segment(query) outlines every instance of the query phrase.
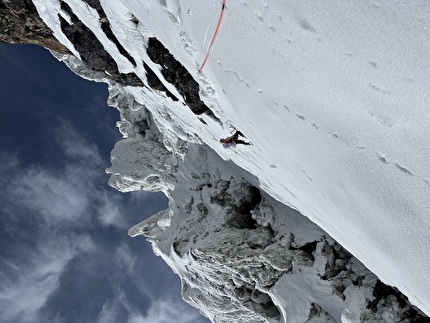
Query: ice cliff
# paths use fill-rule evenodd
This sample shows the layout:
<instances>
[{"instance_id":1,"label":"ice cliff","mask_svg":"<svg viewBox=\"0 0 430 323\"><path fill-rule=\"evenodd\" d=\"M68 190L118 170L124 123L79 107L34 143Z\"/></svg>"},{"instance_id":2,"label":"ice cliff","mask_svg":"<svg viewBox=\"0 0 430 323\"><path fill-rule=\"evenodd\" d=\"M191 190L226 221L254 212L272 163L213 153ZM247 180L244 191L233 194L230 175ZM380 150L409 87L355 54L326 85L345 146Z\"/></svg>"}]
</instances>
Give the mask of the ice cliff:
<instances>
[{"instance_id":1,"label":"ice cliff","mask_svg":"<svg viewBox=\"0 0 430 323\"><path fill-rule=\"evenodd\" d=\"M426 268L429 225L426 216L430 183L426 169L413 154L429 142L423 124L429 117L421 102L426 102L427 67L421 60L430 47L420 44L428 23L425 1L381 5L376 2L323 4L312 2L273 4L257 1L232 2L227 8L231 15L221 42L206 75L199 74L197 61L203 57L220 8L217 0L206 4L183 1L34 0L27 8L28 16L15 8L19 2L5 1L0 9L10 12L10 21L29 16L32 27L42 22L43 27L27 28L14 24L14 42L21 32L21 42L34 42L34 30L42 30L54 55L82 77L109 83L109 104L119 110L121 119L117 125L124 138L113 148L110 185L121 191L144 190L165 192L171 202L169 208L134 226L128 233L132 236L143 235L152 243L155 253L162 257L181 279L183 297L214 322L401 322L425 320L429 310ZM222 150L217 140L230 131L232 126L238 126L255 145L228 151ZM410 107L406 116L401 104ZM383 281L401 289L403 294ZM361 24L362 19L374 28Z\"/></svg>"}]
</instances>

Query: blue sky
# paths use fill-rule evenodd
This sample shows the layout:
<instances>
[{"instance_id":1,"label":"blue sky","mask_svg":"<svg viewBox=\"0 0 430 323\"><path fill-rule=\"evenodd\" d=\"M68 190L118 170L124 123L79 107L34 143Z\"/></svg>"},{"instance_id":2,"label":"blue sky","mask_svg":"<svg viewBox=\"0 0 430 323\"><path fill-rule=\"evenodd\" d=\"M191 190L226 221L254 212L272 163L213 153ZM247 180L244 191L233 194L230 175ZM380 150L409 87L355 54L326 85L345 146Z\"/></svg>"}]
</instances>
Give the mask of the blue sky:
<instances>
[{"instance_id":1,"label":"blue sky","mask_svg":"<svg viewBox=\"0 0 430 323\"><path fill-rule=\"evenodd\" d=\"M110 166L109 153L120 136L115 127L119 115L115 109L107 107L107 85L84 80L75 75L47 51L38 47L0 44L0 123L0 206L0 322L136 322L167 323L208 322L193 308L180 299L180 280L160 258L153 254L150 245L142 238L127 237L128 228L167 206L167 201L162 194L139 192L122 194L107 186L108 177L103 170Z\"/></svg>"}]
</instances>

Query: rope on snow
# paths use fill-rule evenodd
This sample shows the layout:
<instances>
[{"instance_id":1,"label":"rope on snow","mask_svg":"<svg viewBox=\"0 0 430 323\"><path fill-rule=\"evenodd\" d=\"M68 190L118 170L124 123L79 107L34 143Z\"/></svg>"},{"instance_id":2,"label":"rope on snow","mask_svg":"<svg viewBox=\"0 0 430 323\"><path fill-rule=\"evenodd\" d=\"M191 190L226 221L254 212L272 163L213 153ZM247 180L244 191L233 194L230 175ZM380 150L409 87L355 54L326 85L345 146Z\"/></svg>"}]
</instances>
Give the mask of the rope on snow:
<instances>
[{"instance_id":1,"label":"rope on snow","mask_svg":"<svg viewBox=\"0 0 430 323\"><path fill-rule=\"evenodd\" d=\"M213 45L218 32L221 24L224 13L225 7L227 0L223 0L222 2L222 6L219 20L213 36L208 49L207 52L206 56L199 70L201 73L209 57L210 52Z\"/></svg>"}]
</instances>

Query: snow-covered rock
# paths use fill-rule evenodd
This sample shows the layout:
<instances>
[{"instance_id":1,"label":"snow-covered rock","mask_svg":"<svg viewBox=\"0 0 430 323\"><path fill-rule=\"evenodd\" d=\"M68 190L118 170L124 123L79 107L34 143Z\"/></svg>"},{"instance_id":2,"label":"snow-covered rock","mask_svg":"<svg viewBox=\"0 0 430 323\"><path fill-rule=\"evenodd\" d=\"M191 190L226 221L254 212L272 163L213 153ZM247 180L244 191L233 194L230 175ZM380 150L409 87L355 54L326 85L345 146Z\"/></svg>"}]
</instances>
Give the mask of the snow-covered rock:
<instances>
[{"instance_id":1,"label":"snow-covered rock","mask_svg":"<svg viewBox=\"0 0 430 323\"><path fill-rule=\"evenodd\" d=\"M387 322L420 317L404 296L391 290L381 294L384 285L356 259L319 228L294 210L276 201L243 178L236 177L240 170L222 160L208 147L191 145L178 171L181 175L173 190L168 193L172 202L167 210L160 212L129 229L130 236L144 235L153 245L154 252L162 257L181 278L183 299L200 309L203 314L215 322ZM251 181L256 179L248 175Z\"/></svg>"}]
</instances>

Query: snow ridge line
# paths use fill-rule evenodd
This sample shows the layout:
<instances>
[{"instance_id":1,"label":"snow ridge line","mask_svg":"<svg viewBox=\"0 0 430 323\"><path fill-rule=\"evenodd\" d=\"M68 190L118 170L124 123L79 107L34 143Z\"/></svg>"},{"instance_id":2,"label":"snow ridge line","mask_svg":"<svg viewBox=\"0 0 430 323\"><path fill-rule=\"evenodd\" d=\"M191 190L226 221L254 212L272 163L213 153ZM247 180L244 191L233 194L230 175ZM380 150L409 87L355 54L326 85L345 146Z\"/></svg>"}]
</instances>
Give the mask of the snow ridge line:
<instances>
[{"instance_id":1,"label":"snow ridge line","mask_svg":"<svg viewBox=\"0 0 430 323\"><path fill-rule=\"evenodd\" d=\"M222 5L220 16L218 23L211 41L205 58L199 70L197 71L202 72L203 69L209 57L210 52L213 45L216 37L218 33L219 29L221 25L222 20L224 13L225 7L227 0L223 0Z\"/></svg>"}]
</instances>

